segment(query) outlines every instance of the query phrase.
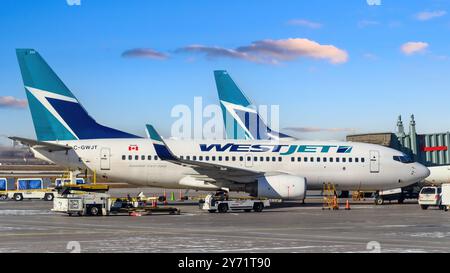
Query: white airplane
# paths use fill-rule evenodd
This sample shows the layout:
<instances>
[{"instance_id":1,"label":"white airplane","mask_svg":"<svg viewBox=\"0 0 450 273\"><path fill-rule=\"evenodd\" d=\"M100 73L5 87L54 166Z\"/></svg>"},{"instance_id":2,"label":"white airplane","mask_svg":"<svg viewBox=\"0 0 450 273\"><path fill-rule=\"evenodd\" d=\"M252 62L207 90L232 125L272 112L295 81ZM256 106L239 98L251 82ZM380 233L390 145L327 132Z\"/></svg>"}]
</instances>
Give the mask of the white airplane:
<instances>
[{"instance_id":1,"label":"white airplane","mask_svg":"<svg viewBox=\"0 0 450 273\"><path fill-rule=\"evenodd\" d=\"M440 185L446 183L450 183L450 165L444 165L442 166L431 166L427 168L430 170L430 174L425 180L425 182L431 184L436 185Z\"/></svg>"},{"instance_id":2,"label":"white airplane","mask_svg":"<svg viewBox=\"0 0 450 273\"><path fill-rule=\"evenodd\" d=\"M223 140L217 141L195 140L163 140L151 125L147 127L151 140L98 124L86 111L75 97L36 51L32 49L19 49L16 51L35 128L37 140L16 137L12 138L30 146L36 157L76 170L90 169L107 179L126 182L134 185L205 190L245 191L254 196L287 199L303 199L307 189L322 189L323 183L333 183L338 190L375 190L402 187L422 180L429 175L429 170L422 165L411 161L406 155L399 151L378 145L348 142L304 141L299 140L278 142L269 140Z\"/></svg>"}]
</instances>

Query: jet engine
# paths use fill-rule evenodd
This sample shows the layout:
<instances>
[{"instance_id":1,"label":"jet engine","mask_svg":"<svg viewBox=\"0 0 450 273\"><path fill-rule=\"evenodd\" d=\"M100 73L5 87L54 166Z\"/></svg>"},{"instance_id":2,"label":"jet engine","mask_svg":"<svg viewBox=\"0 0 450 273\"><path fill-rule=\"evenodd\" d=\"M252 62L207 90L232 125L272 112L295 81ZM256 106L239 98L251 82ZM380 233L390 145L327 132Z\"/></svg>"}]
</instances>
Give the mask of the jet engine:
<instances>
[{"instance_id":1,"label":"jet engine","mask_svg":"<svg viewBox=\"0 0 450 273\"><path fill-rule=\"evenodd\" d=\"M247 185L246 190L248 192L253 196L258 197L262 197L274 199L304 199L306 194L306 178L287 174L279 174L281 175L266 176L258 179L256 183L254 183Z\"/></svg>"}]
</instances>

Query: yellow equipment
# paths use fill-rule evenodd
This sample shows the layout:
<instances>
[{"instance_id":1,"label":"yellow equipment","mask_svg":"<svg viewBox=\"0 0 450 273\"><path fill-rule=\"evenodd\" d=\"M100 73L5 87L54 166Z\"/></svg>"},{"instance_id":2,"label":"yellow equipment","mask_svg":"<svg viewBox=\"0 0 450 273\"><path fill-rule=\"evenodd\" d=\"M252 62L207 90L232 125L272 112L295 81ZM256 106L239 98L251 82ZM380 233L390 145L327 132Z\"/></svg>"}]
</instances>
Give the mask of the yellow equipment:
<instances>
[{"instance_id":1,"label":"yellow equipment","mask_svg":"<svg viewBox=\"0 0 450 273\"><path fill-rule=\"evenodd\" d=\"M364 192L357 190L359 191L353 191L352 194L352 199L355 201L361 201L364 197Z\"/></svg>"},{"instance_id":2,"label":"yellow equipment","mask_svg":"<svg viewBox=\"0 0 450 273\"><path fill-rule=\"evenodd\" d=\"M339 208L339 203L336 191L334 184L330 183L323 183L323 205L322 209L329 209L338 210Z\"/></svg>"}]
</instances>

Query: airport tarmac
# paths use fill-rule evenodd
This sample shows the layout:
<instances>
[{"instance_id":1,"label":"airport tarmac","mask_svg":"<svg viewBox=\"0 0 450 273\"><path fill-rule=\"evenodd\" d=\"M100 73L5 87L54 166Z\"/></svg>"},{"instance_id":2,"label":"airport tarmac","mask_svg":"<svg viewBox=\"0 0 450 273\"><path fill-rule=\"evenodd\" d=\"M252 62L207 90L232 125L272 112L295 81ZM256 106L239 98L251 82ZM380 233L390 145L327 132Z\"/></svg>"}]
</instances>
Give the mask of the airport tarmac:
<instances>
[{"instance_id":1,"label":"airport tarmac","mask_svg":"<svg viewBox=\"0 0 450 273\"><path fill-rule=\"evenodd\" d=\"M191 201L176 204L182 211L182 215L153 215L137 217L125 216L81 217L71 217L51 212L52 203L43 201L0 201L0 252L69 252L79 245L81 252L235 252L369 252L373 251L390 252L450 252L450 213L434 209L424 211L415 203L400 205L394 203L382 206L376 206L370 201L353 203L350 211L342 209L336 211L322 210L321 199L307 199L304 205L292 202L274 203L273 207L260 213L233 212L225 214L211 213L200 211L196 203Z\"/></svg>"}]
</instances>

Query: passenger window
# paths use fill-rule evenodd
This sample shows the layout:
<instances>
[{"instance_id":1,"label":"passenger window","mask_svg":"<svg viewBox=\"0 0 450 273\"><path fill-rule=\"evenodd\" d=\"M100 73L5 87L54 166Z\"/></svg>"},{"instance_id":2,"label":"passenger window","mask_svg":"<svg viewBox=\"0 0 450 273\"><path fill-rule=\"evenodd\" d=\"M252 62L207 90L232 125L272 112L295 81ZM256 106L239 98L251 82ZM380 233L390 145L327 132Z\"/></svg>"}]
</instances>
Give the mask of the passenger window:
<instances>
[{"instance_id":1,"label":"passenger window","mask_svg":"<svg viewBox=\"0 0 450 273\"><path fill-rule=\"evenodd\" d=\"M232 156L232 161L236 161L236 157L234 156Z\"/></svg>"},{"instance_id":2,"label":"passenger window","mask_svg":"<svg viewBox=\"0 0 450 273\"><path fill-rule=\"evenodd\" d=\"M295 158L293 157L291 157L291 162L295 162Z\"/></svg>"},{"instance_id":3,"label":"passenger window","mask_svg":"<svg viewBox=\"0 0 450 273\"><path fill-rule=\"evenodd\" d=\"M125 160L126 158L126 156L124 155L122 155L122 160Z\"/></svg>"},{"instance_id":4,"label":"passenger window","mask_svg":"<svg viewBox=\"0 0 450 273\"><path fill-rule=\"evenodd\" d=\"M145 158L145 155L142 155L141 158L141 160L145 160L146 156Z\"/></svg>"},{"instance_id":5,"label":"passenger window","mask_svg":"<svg viewBox=\"0 0 450 273\"><path fill-rule=\"evenodd\" d=\"M222 161L222 156L219 156L218 159L220 161Z\"/></svg>"},{"instance_id":6,"label":"passenger window","mask_svg":"<svg viewBox=\"0 0 450 273\"><path fill-rule=\"evenodd\" d=\"M336 157L336 162L339 163L340 162L340 158Z\"/></svg>"},{"instance_id":7,"label":"passenger window","mask_svg":"<svg viewBox=\"0 0 450 273\"><path fill-rule=\"evenodd\" d=\"M266 161L269 162L270 162L270 157L266 157Z\"/></svg>"},{"instance_id":8,"label":"passenger window","mask_svg":"<svg viewBox=\"0 0 450 273\"><path fill-rule=\"evenodd\" d=\"M190 160L190 156L186 156L186 159L189 160Z\"/></svg>"},{"instance_id":9,"label":"passenger window","mask_svg":"<svg viewBox=\"0 0 450 273\"><path fill-rule=\"evenodd\" d=\"M194 156L192 157L193 161L196 161L198 159L196 158L198 157Z\"/></svg>"},{"instance_id":10,"label":"passenger window","mask_svg":"<svg viewBox=\"0 0 450 273\"><path fill-rule=\"evenodd\" d=\"M205 156L205 161L209 161L209 156Z\"/></svg>"},{"instance_id":11,"label":"passenger window","mask_svg":"<svg viewBox=\"0 0 450 273\"><path fill-rule=\"evenodd\" d=\"M184 156L180 156L180 159L183 160L184 158ZM149 159L150 161L150 157L149 155Z\"/></svg>"},{"instance_id":12,"label":"passenger window","mask_svg":"<svg viewBox=\"0 0 450 273\"><path fill-rule=\"evenodd\" d=\"M212 161L215 161L217 159L215 158L217 157L213 156L211 157Z\"/></svg>"},{"instance_id":13,"label":"passenger window","mask_svg":"<svg viewBox=\"0 0 450 273\"><path fill-rule=\"evenodd\" d=\"M333 162L334 159L331 157L329 159L330 162Z\"/></svg>"},{"instance_id":14,"label":"passenger window","mask_svg":"<svg viewBox=\"0 0 450 273\"><path fill-rule=\"evenodd\" d=\"M256 162L258 161L258 157L255 156L254 159L255 163Z\"/></svg>"},{"instance_id":15,"label":"passenger window","mask_svg":"<svg viewBox=\"0 0 450 273\"><path fill-rule=\"evenodd\" d=\"M276 161L276 157L272 157L272 161L275 162Z\"/></svg>"},{"instance_id":16,"label":"passenger window","mask_svg":"<svg viewBox=\"0 0 450 273\"><path fill-rule=\"evenodd\" d=\"M351 158L349 158L349 163L352 163L353 161L353 159Z\"/></svg>"},{"instance_id":17,"label":"passenger window","mask_svg":"<svg viewBox=\"0 0 450 273\"><path fill-rule=\"evenodd\" d=\"M135 160L139 160L139 156L137 154L135 157Z\"/></svg>"},{"instance_id":18,"label":"passenger window","mask_svg":"<svg viewBox=\"0 0 450 273\"><path fill-rule=\"evenodd\" d=\"M278 157L278 161L281 162L282 162L282 157Z\"/></svg>"},{"instance_id":19,"label":"passenger window","mask_svg":"<svg viewBox=\"0 0 450 273\"><path fill-rule=\"evenodd\" d=\"M323 159L323 162L327 162L327 158L325 156Z\"/></svg>"},{"instance_id":20,"label":"passenger window","mask_svg":"<svg viewBox=\"0 0 450 273\"><path fill-rule=\"evenodd\" d=\"M243 159L243 156L240 156L239 159L241 161L243 161L244 157Z\"/></svg>"},{"instance_id":21,"label":"passenger window","mask_svg":"<svg viewBox=\"0 0 450 273\"><path fill-rule=\"evenodd\" d=\"M225 156L225 161L229 161L229 156Z\"/></svg>"},{"instance_id":22,"label":"passenger window","mask_svg":"<svg viewBox=\"0 0 450 273\"><path fill-rule=\"evenodd\" d=\"M203 156L199 156L199 160L202 161L203 161Z\"/></svg>"},{"instance_id":23,"label":"passenger window","mask_svg":"<svg viewBox=\"0 0 450 273\"><path fill-rule=\"evenodd\" d=\"M308 162L308 158L306 157L304 157L304 162Z\"/></svg>"},{"instance_id":24,"label":"passenger window","mask_svg":"<svg viewBox=\"0 0 450 273\"><path fill-rule=\"evenodd\" d=\"M312 157L310 157L310 162L314 162L314 158Z\"/></svg>"},{"instance_id":25,"label":"passenger window","mask_svg":"<svg viewBox=\"0 0 450 273\"><path fill-rule=\"evenodd\" d=\"M128 157L129 160L132 160L132 156L130 154Z\"/></svg>"},{"instance_id":26,"label":"passenger window","mask_svg":"<svg viewBox=\"0 0 450 273\"><path fill-rule=\"evenodd\" d=\"M317 157L317 162L320 162L320 157Z\"/></svg>"},{"instance_id":27,"label":"passenger window","mask_svg":"<svg viewBox=\"0 0 450 273\"><path fill-rule=\"evenodd\" d=\"M154 158L154 160L158 160L158 156L155 155Z\"/></svg>"},{"instance_id":28,"label":"passenger window","mask_svg":"<svg viewBox=\"0 0 450 273\"><path fill-rule=\"evenodd\" d=\"M361 162L364 163L365 162L365 158L361 158Z\"/></svg>"},{"instance_id":29,"label":"passenger window","mask_svg":"<svg viewBox=\"0 0 450 273\"><path fill-rule=\"evenodd\" d=\"M300 162L301 162L301 157L297 157L297 161Z\"/></svg>"},{"instance_id":30,"label":"passenger window","mask_svg":"<svg viewBox=\"0 0 450 273\"><path fill-rule=\"evenodd\" d=\"M251 161L251 157L249 155L247 158L247 161Z\"/></svg>"},{"instance_id":31,"label":"passenger window","mask_svg":"<svg viewBox=\"0 0 450 273\"><path fill-rule=\"evenodd\" d=\"M359 158L355 158L355 163L358 163L359 162Z\"/></svg>"},{"instance_id":32,"label":"passenger window","mask_svg":"<svg viewBox=\"0 0 450 273\"><path fill-rule=\"evenodd\" d=\"M346 158L342 158L342 162L345 163L346 162Z\"/></svg>"},{"instance_id":33,"label":"passenger window","mask_svg":"<svg viewBox=\"0 0 450 273\"><path fill-rule=\"evenodd\" d=\"M260 159L260 161L264 161L264 157L261 156Z\"/></svg>"}]
</instances>

